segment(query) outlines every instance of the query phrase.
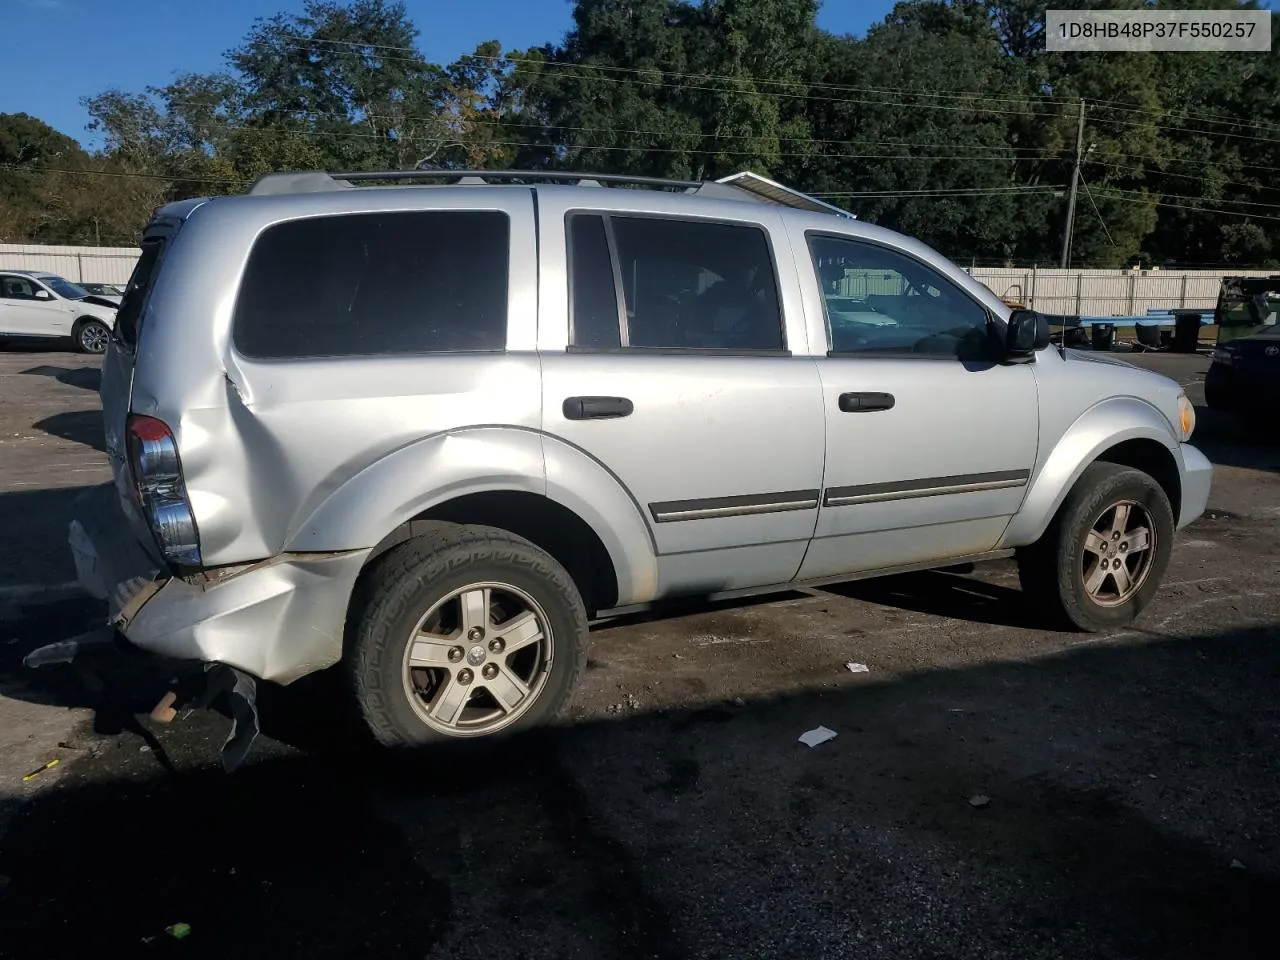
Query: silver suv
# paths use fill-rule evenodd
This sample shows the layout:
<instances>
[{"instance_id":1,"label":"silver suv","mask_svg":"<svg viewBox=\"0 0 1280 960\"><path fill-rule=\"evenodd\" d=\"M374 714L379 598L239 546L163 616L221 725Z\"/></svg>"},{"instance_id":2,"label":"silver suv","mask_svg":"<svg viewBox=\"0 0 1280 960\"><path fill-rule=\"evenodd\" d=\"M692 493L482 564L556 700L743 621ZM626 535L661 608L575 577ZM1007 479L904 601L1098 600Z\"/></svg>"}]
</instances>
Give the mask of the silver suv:
<instances>
[{"instance_id":1,"label":"silver suv","mask_svg":"<svg viewBox=\"0 0 1280 960\"><path fill-rule=\"evenodd\" d=\"M933 249L750 173L706 183L512 173L273 174L242 195L168 204L150 222L103 367L101 394L114 483L84 495L69 535L82 584L109 603L111 628L145 650L234 669L237 680L286 683L341 662L371 732L387 745L492 736L545 722L566 705L586 663L589 621L681 596L721 597L1016 555L1024 587L1045 616L1092 631L1128 623L1152 600L1169 559L1174 533L1204 511L1212 466L1190 445L1194 410L1175 382L1123 363L1052 346L1044 318L1010 308Z\"/></svg>"}]
</instances>

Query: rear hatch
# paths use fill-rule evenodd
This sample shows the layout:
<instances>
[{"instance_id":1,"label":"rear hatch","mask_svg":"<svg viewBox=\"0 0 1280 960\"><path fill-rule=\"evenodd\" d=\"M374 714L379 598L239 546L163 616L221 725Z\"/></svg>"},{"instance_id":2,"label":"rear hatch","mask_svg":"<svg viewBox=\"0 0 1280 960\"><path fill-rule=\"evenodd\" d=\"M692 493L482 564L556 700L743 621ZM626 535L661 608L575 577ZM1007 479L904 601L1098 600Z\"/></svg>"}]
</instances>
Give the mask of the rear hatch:
<instances>
[{"instance_id":1,"label":"rear hatch","mask_svg":"<svg viewBox=\"0 0 1280 960\"><path fill-rule=\"evenodd\" d=\"M122 506L140 535L146 537L147 526L136 509L126 436L138 342L147 318L147 309L151 292L163 266L165 254L193 206L182 204L188 208L176 216L157 215L144 231L140 257L134 269L118 312L112 338L104 357L101 370L100 397L103 414L105 443L115 483Z\"/></svg>"}]
</instances>

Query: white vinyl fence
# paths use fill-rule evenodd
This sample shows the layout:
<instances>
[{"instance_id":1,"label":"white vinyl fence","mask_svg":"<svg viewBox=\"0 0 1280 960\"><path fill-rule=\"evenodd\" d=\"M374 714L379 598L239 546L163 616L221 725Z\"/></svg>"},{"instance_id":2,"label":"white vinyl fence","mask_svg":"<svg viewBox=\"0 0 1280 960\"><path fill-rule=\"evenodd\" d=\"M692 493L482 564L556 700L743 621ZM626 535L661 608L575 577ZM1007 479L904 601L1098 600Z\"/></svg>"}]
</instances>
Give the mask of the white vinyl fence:
<instances>
[{"instance_id":1,"label":"white vinyl fence","mask_svg":"<svg viewBox=\"0 0 1280 960\"><path fill-rule=\"evenodd\" d=\"M1216 305L1221 279L1225 276L1269 276L1279 271L1251 270L1157 270L1032 268L974 268L967 271L1003 299L1014 300L1043 313L1078 316L1117 317L1142 316L1153 310L1190 308L1211 311Z\"/></svg>"},{"instance_id":2,"label":"white vinyl fence","mask_svg":"<svg viewBox=\"0 0 1280 960\"><path fill-rule=\"evenodd\" d=\"M972 268L967 271L1003 299L1015 300L1044 313L1104 317L1145 315L1148 311L1186 308L1212 310L1216 304L1220 281L1224 275L1269 276L1273 272L1258 270L1206 270L1184 271L1105 269L1030 268ZM141 252L136 248L73 247L0 244L0 269L45 270L75 281L126 283ZM879 285L873 275L848 278L846 295L871 292Z\"/></svg>"},{"instance_id":3,"label":"white vinyl fence","mask_svg":"<svg viewBox=\"0 0 1280 960\"><path fill-rule=\"evenodd\" d=\"M135 248L88 247L0 244L0 270L7 269L42 271L53 273L75 282L85 281L123 284L127 282L141 251Z\"/></svg>"}]
</instances>

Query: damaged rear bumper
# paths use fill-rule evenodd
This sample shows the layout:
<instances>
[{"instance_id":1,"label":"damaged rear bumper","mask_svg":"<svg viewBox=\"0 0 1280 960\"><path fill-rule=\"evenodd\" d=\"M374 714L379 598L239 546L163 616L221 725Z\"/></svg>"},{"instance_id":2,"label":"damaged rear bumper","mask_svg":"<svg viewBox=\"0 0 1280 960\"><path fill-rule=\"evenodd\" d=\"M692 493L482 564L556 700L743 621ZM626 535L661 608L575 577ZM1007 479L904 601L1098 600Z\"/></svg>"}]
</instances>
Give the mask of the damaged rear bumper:
<instances>
[{"instance_id":1,"label":"damaged rear bumper","mask_svg":"<svg viewBox=\"0 0 1280 960\"><path fill-rule=\"evenodd\" d=\"M210 571L205 577L185 579L173 576L148 544L140 543L119 501L113 483L87 490L75 503L69 538L79 581L90 594L108 601L110 623L134 646L170 657L226 664L257 678L285 684L336 663L340 659L348 601L369 549L320 554L285 554L253 564Z\"/></svg>"}]
</instances>

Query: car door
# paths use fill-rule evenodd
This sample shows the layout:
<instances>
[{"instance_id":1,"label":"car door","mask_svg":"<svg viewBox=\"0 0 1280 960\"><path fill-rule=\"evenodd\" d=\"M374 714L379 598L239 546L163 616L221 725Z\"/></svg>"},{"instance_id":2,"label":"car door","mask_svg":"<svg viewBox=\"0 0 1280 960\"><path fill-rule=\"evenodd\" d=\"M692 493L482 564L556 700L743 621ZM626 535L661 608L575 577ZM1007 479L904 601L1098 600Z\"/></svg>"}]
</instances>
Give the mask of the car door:
<instances>
[{"instance_id":1,"label":"car door","mask_svg":"<svg viewBox=\"0 0 1280 960\"><path fill-rule=\"evenodd\" d=\"M817 360L823 387L827 440L822 504L814 539L799 575L802 579L977 555L994 548L1022 501L1036 457L1038 437L1037 389L1031 365L1000 363L997 323L960 271L920 245L894 246L892 240L822 231L799 231L791 237L810 269L801 273L812 341L826 340L829 353Z\"/></svg>"},{"instance_id":2,"label":"car door","mask_svg":"<svg viewBox=\"0 0 1280 960\"><path fill-rule=\"evenodd\" d=\"M687 197L646 196L644 214L629 210L635 191L540 190L540 351L543 367L543 427L548 436L573 446L604 465L628 492L648 526L658 560L657 596L716 592L788 581L796 574L816 522L823 455L823 424L820 383L807 346L794 263L773 253L776 240L787 246L780 215L765 206L741 213L742 204L714 204L691 211Z\"/></svg>"},{"instance_id":3,"label":"car door","mask_svg":"<svg viewBox=\"0 0 1280 960\"><path fill-rule=\"evenodd\" d=\"M65 304L31 278L20 274L0 274L0 333L18 336L52 336L65 335L70 325L64 321ZM37 299L41 293L48 299Z\"/></svg>"}]
</instances>

